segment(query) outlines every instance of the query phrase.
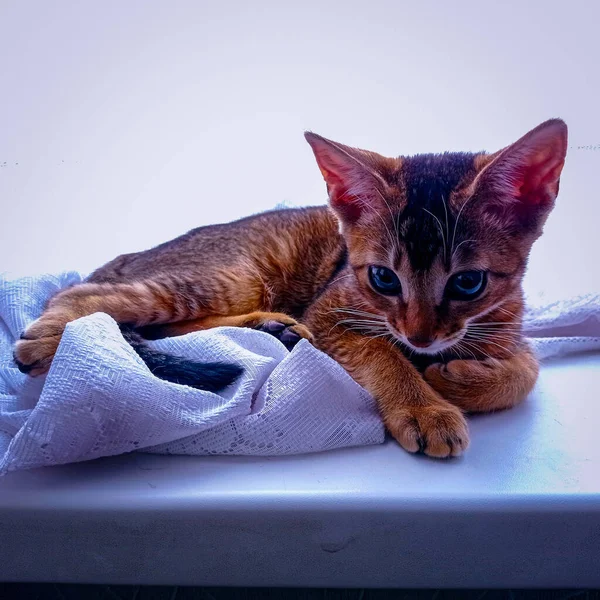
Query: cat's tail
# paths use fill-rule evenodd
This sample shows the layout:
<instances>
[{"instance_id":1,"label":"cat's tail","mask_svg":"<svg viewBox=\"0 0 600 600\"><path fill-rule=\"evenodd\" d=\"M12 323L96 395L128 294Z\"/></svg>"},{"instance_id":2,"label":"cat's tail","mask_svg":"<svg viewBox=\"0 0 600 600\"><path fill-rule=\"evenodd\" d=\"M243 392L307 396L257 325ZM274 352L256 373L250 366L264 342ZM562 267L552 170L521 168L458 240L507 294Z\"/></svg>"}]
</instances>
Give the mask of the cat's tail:
<instances>
[{"instance_id":1,"label":"cat's tail","mask_svg":"<svg viewBox=\"0 0 600 600\"><path fill-rule=\"evenodd\" d=\"M234 382L242 374L243 370L239 365L217 362L210 362L204 363L160 352L148 346L146 339L129 326L121 326L121 331L125 339L129 343L155 376L166 381L189 386L198 389L213 392L219 392Z\"/></svg>"}]
</instances>

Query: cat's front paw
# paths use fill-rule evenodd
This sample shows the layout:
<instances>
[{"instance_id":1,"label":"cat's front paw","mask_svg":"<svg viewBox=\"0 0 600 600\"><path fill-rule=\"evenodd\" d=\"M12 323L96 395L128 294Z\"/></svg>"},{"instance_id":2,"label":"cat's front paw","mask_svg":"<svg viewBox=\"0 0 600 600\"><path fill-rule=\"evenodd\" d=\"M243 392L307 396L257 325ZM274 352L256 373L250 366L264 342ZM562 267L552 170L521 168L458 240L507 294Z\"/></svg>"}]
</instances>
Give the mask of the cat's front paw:
<instances>
[{"instance_id":1,"label":"cat's front paw","mask_svg":"<svg viewBox=\"0 0 600 600\"><path fill-rule=\"evenodd\" d=\"M466 410L473 411L480 401L482 394L482 386L485 386L489 379L489 371L491 367L482 362L470 360L453 360L447 363L437 363L430 366L425 370L423 376L425 381L446 400Z\"/></svg>"},{"instance_id":2,"label":"cat's front paw","mask_svg":"<svg viewBox=\"0 0 600 600\"><path fill-rule=\"evenodd\" d=\"M424 380L447 401L467 412L489 412L510 408L525 398L535 383L538 371L535 359L532 355L523 353L514 357L510 360L488 359L478 361L474 360L453 360L447 363L439 363L429 366L423 374Z\"/></svg>"},{"instance_id":3,"label":"cat's front paw","mask_svg":"<svg viewBox=\"0 0 600 600\"><path fill-rule=\"evenodd\" d=\"M386 427L403 448L412 453L422 452L429 456L437 458L443 458L460 455L469 445L468 425L461 411L454 406L437 403L433 405L400 407L390 416L386 420Z\"/></svg>"}]
</instances>

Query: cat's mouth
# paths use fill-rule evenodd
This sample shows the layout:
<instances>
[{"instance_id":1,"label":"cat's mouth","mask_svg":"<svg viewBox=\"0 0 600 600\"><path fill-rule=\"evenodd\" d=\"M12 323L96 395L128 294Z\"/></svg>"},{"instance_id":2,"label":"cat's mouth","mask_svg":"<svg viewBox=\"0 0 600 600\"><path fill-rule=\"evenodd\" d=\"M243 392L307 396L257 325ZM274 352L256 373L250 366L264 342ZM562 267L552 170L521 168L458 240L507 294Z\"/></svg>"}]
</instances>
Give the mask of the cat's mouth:
<instances>
[{"instance_id":1,"label":"cat's mouth","mask_svg":"<svg viewBox=\"0 0 600 600\"><path fill-rule=\"evenodd\" d=\"M410 340L407 336L395 330L395 328L388 324L388 326L393 336L397 339L410 350L417 354L430 355L437 355L449 349L462 340L467 330L462 330L446 338L436 338L427 344L421 343L416 344Z\"/></svg>"}]
</instances>

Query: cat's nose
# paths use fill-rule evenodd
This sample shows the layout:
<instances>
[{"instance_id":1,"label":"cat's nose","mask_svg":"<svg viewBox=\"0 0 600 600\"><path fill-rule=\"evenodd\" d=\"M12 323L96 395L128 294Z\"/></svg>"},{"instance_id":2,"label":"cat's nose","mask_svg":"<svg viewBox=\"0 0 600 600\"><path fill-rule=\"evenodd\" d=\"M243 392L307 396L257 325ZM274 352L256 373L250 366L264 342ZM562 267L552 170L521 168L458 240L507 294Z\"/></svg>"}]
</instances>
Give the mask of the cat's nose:
<instances>
[{"instance_id":1,"label":"cat's nose","mask_svg":"<svg viewBox=\"0 0 600 600\"><path fill-rule=\"evenodd\" d=\"M426 348L432 345L434 341L434 339L428 337L420 336L415 336L413 337L408 337L407 339L411 345L421 348Z\"/></svg>"}]
</instances>

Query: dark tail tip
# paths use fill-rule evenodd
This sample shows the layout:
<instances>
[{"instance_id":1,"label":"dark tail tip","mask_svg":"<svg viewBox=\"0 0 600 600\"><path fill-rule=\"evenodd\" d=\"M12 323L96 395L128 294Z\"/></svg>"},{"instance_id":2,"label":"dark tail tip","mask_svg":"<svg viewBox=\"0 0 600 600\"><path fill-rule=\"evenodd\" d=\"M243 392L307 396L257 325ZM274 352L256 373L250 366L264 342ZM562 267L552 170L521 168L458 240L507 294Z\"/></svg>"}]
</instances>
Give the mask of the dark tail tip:
<instances>
[{"instance_id":1,"label":"dark tail tip","mask_svg":"<svg viewBox=\"0 0 600 600\"><path fill-rule=\"evenodd\" d=\"M233 383L243 373L243 369L237 365L218 362L203 363L172 355L162 353L149 347L143 337L129 327L122 326L121 330L124 337L156 377L174 383L189 386L198 389L213 392L221 391Z\"/></svg>"}]
</instances>

